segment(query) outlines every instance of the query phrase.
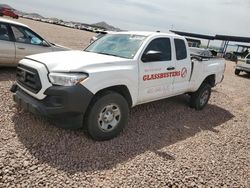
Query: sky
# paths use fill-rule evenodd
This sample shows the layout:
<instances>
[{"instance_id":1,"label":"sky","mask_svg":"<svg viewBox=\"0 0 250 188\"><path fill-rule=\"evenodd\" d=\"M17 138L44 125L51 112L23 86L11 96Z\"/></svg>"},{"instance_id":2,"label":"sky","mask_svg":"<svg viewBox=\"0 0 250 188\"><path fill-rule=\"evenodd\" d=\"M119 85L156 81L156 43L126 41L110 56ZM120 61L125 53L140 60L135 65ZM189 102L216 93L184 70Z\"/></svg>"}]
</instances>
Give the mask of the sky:
<instances>
[{"instance_id":1,"label":"sky","mask_svg":"<svg viewBox=\"0 0 250 188\"><path fill-rule=\"evenodd\" d=\"M1 2L10 5L14 8L19 10L38 13L45 17L54 17L70 21L78 21L91 24L97 22L104 21L116 27L126 30L143 30L154 31L158 30L163 31L167 31L171 29L204 34L226 34L230 35L250 37L250 0L107 0L103 1L97 0L72 0L68 1L56 0L6 0Z\"/></svg>"}]
</instances>

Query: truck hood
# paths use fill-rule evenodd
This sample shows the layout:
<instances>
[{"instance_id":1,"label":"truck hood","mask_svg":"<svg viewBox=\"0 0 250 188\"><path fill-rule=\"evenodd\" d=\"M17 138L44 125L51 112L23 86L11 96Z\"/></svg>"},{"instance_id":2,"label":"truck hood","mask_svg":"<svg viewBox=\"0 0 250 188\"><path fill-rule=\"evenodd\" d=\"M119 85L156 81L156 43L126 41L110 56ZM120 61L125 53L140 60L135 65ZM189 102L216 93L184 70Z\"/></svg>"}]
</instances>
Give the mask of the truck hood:
<instances>
[{"instance_id":1,"label":"truck hood","mask_svg":"<svg viewBox=\"0 0 250 188\"><path fill-rule=\"evenodd\" d=\"M127 62L133 60L107 55L105 55L88 52L80 51L64 51L60 52L55 52L45 53L34 55L32 55L25 58L29 59L34 60L42 63L46 65L46 66L49 70L49 72L79 72L84 71L89 68L94 68L101 67L109 65L114 65L119 62L125 61Z\"/></svg>"}]
</instances>

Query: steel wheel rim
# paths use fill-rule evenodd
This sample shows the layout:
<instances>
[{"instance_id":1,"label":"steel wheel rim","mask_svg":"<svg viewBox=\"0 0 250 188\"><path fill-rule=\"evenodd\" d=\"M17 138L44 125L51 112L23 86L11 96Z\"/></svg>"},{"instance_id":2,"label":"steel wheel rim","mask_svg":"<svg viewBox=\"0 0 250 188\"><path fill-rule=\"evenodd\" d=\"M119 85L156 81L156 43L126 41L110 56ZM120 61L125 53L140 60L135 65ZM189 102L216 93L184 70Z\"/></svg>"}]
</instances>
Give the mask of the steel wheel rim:
<instances>
[{"instance_id":1,"label":"steel wheel rim","mask_svg":"<svg viewBox=\"0 0 250 188\"><path fill-rule=\"evenodd\" d=\"M115 129L118 125L120 121L121 117L121 112L119 106L115 104L108 104L110 105L106 105L100 112L98 118L98 125L100 129L104 132L109 132Z\"/></svg>"},{"instance_id":2,"label":"steel wheel rim","mask_svg":"<svg viewBox=\"0 0 250 188\"><path fill-rule=\"evenodd\" d=\"M200 98L200 105L203 106L205 105L208 100L209 96L209 92L207 90L205 91L204 91Z\"/></svg>"}]
</instances>

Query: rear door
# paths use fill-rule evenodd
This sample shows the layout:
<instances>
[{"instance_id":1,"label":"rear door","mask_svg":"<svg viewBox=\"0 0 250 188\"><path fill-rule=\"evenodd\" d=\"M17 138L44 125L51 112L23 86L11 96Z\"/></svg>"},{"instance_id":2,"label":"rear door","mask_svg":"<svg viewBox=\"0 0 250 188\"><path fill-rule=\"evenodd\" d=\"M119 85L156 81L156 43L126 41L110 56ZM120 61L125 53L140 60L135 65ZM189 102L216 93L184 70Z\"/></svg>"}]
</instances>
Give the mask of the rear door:
<instances>
[{"instance_id":1,"label":"rear door","mask_svg":"<svg viewBox=\"0 0 250 188\"><path fill-rule=\"evenodd\" d=\"M16 53L16 63L18 63L18 61L22 59L26 56L35 54L48 52L52 51L52 48L49 46L45 46L43 43L44 40L38 35L32 31L28 28L22 27L23 26L12 25L11 28L15 39Z\"/></svg>"},{"instance_id":2,"label":"rear door","mask_svg":"<svg viewBox=\"0 0 250 188\"><path fill-rule=\"evenodd\" d=\"M143 103L159 99L164 98L172 94L172 87L173 79L176 73L174 69L174 63L172 57L172 42L171 38L165 37L160 37L162 38L157 38L150 41L143 53L143 54L147 54L147 52L152 51L157 51L162 53L161 60L157 61L148 61L146 62L141 58L139 62L139 76L140 74L139 83L139 103Z\"/></svg>"},{"instance_id":3,"label":"rear door","mask_svg":"<svg viewBox=\"0 0 250 188\"><path fill-rule=\"evenodd\" d=\"M182 39L175 38L174 40L175 50L176 53L174 59L175 57L175 65L176 71L178 71L180 72L179 76L175 77L174 76L173 91L176 94L180 94L186 91L189 87L189 81L191 73L191 61L190 56L187 51L187 43Z\"/></svg>"},{"instance_id":4,"label":"rear door","mask_svg":"<svg viewBox=\"0 0 250 188\"><path fill-rule=\"evenodd\" d=\"M0 64L3 65L7 66L10 65L10 66L13 65L15 58L15 45L13 41L13 40L8 24L0 22Z\"/></svg>"}]
</instances>

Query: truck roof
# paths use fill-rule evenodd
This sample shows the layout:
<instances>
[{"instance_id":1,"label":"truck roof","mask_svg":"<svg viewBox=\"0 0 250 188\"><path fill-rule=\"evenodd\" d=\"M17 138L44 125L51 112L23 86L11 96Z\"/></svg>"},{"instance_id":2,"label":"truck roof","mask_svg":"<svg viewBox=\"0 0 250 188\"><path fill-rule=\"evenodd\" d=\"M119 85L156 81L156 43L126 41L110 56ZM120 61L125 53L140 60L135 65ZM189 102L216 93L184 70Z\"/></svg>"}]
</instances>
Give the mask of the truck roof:
<instances>
[{"instance_id":1,"label":"truck roof","mask_svg":"<svg viewBox=\"0 0 250 188\"><path fill-rule=\"evenodd\" d=\"M138 35L147 36L145 37L151 36L155 36L160 35L163 36L161 35L169 36L173 36L181 38L185 38L181 36L170 32L168 33L159 32L155 32L139 31L121 31L123 32L118 32L113 34L125 34Z\"/></svg>"},{"instance_id":2,"label":"truck roof","mask_svg":"<svg viewBox=\"0 0 250 188\"><path fill-rule=\"evenodd\" d=\"M6 23L13 24L21 26L27 27L30 28L26 25L21 23L11 20L3 18L0 18L0 22Z\"/></svg>"}]
</instances>

